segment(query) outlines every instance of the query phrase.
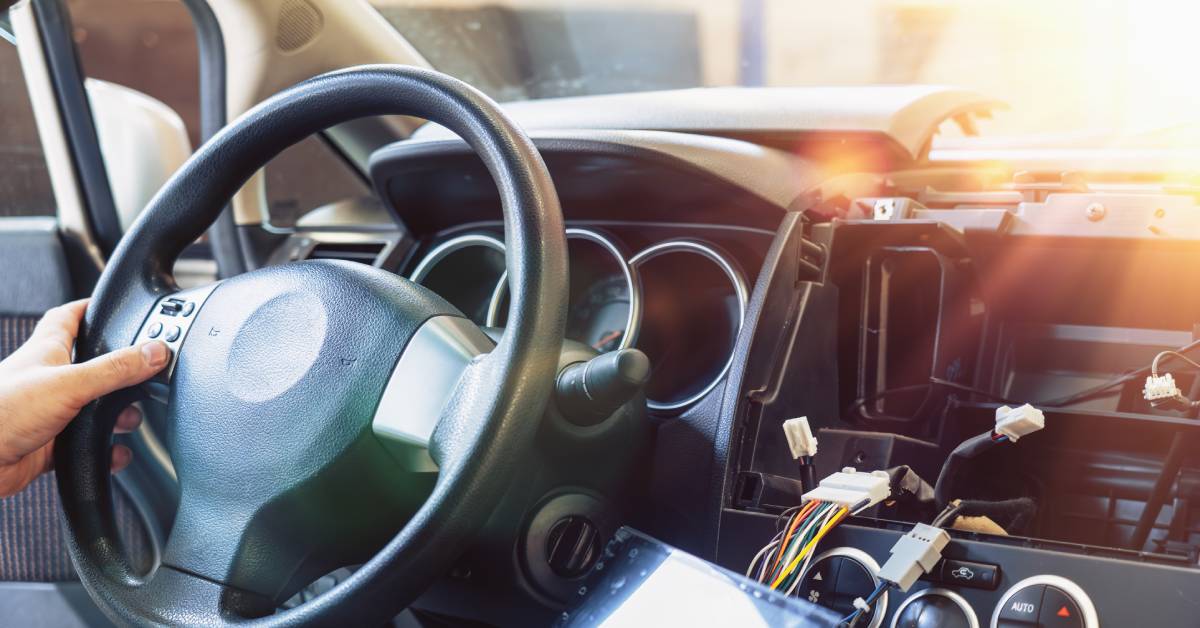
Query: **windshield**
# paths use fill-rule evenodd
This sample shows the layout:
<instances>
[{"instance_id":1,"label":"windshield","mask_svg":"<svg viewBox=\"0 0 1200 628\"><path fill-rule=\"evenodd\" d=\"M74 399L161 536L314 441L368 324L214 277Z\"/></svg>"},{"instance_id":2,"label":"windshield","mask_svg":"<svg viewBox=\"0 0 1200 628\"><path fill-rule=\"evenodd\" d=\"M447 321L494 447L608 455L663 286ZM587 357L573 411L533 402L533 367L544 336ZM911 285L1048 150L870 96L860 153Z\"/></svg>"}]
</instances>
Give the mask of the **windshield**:
<instances>
[{"instance_id":1,"label":"windshield","mask_svg":"<svg viewBox=\"0 0 1200 628\"><path fill-rule=\"evenodd\" d=\"M791 86L917 83L955 85L1007 102L1012 109L981 125L985 136L1037 134L1043 142L1049 132L1078 144L1101 137L1105 145L1130 143L1141 146L1200 145L1194 122L1200 109L1200 81L1194 80L1193 34L1200 17L1200 3L1178 0L848 0L490 0L371 0L378 10L437 68L469 82L501 101L702 86L743 85Z\"/></svg>"}]
</instances>

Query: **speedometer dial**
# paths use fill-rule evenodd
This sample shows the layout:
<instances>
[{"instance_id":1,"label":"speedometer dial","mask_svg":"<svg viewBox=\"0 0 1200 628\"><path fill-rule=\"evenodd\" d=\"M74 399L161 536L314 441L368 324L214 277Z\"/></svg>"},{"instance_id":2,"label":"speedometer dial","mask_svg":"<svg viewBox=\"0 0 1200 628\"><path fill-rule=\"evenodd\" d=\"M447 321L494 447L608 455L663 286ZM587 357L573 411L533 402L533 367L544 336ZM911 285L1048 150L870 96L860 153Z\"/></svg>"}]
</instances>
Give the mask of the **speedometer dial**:
<instances>
[{"instance_id":1,"label":"speedometer dial","mask_svg":"<svg viewBox=\"0 0 1200 628\"><path fill-rule=\"evenodd\" d=\"M584 290L576 302L571 304L567 325L567 337L584 343L603 353L620 348L627 332L627 327L631 305L631 297L626 279L621 275L611 275L594 283Z\"/></svg>"},{"instance_id":2,"label":"speedometer dial","mask_svg":"<svg viewBox=\"0 0 1200 628\"><path fill-rule=\"evenodd\" d=\"M641 291L637 276L620 250L607 237L590 230L574 228L567 230L570 278L570 288L566 338L586 344L603 353L631 346L636 340L641 317L640 301ZM497 287L488 315L488 326L504 327L507 311L507 275Z\"/></svg>"}]
</instances>

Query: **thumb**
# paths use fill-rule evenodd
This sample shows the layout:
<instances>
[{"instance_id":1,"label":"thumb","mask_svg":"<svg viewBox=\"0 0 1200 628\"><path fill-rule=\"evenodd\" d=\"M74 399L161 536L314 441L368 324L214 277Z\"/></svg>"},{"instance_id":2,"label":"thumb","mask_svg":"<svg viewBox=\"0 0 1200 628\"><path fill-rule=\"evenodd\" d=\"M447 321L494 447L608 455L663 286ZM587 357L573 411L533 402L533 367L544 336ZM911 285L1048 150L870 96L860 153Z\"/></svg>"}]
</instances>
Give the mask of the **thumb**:
<instances>
[{"instance_id":1,"label":"thumb","mask_svg":"<svg viewBox=\"0 0 1200 628\"><path fill-rule=\"evenodd\" d=\"M123 348L78 364L63 367L67 388L75 395L80 407L99 397L146 381L163 369L170 359L170 350L162 341L151 341L140 345Z\"/></svg>"}]
</instances>

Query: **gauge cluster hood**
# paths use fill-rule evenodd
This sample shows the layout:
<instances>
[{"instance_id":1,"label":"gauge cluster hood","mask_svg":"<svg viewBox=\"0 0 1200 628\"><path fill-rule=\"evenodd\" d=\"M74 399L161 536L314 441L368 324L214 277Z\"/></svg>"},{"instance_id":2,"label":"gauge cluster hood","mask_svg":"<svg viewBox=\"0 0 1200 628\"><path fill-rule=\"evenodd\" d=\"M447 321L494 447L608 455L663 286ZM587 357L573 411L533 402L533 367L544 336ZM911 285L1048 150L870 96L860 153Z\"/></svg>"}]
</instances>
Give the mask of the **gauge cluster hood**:
<instances>
[{"instance_id":1,"label":"gauge cluster hood","mask_svg":"<svg viewBox=\"0 0 1200 628\"><path fill-rule=\"evenodd\" d=\"M660 130L731 137L787 149L814 138L873 136L888 145L895 157L910 161L923 159L928 153L930 141L942 123L954 118L968 135L974 133L973 117L985 117L1005 104L972 91L942 86L918 85L883 85L779 88L715 87L534 100L508 103L503 107L525 130L582 129ZM432 124L418 130L415 137L445 137L449 132Z\"/></svg>"},{"instance_id":2,"label":"gauge cluster hood","mask_svg":"<svg viewBox=\"0 0 1200 628\"><path fill-rule=\"evenodd\" d=\"M726 224L774 230L791 202L820 180L818 170L806 160L774 148L726 137L659 131L586 129L582 130L532 130L530 136L554 178L568 219L580 220L658 220ZM380 148L371 156L370 169L375 188L395 218L415 233L433 233L465 221L492 218L500 200L495 186L467 144L453 135L430 132Z\"/></svg>"}]
</instances>

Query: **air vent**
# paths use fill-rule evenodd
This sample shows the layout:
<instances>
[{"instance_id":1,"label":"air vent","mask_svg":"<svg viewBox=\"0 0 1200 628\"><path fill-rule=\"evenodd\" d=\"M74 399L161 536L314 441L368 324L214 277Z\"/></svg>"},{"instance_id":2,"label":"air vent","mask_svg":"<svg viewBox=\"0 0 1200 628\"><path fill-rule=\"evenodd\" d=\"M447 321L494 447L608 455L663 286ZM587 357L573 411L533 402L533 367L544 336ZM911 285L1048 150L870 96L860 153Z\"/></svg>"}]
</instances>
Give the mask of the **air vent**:
<instances>
[{"instance_id":1,"label":"air vent","mask_svg":"<svg viewBox=\"0 0 1200 628\"><path fill-rule=\"evenodd\" d=\"M374 265L379 261L386 246L385 242L336 243L328 242L322 242L316 244L308 254L307 259L332 259L350 261L370 265Z\"/></svg>"}]
</instances>

